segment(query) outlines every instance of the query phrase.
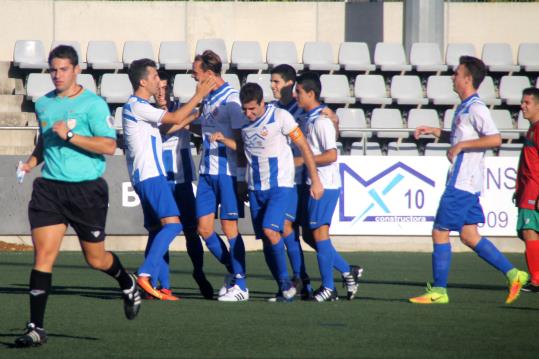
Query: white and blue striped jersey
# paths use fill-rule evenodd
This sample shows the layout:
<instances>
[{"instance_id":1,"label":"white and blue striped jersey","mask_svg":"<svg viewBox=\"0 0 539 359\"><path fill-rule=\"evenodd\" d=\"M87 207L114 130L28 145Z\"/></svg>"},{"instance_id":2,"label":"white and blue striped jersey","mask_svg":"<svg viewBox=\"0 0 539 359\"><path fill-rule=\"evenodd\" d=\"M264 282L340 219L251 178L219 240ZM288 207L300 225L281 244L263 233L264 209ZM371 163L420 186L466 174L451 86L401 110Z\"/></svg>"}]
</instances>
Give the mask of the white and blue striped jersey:
<instances>
[{"instance_id":1,"label":"white and blue striped jersey","mask_svg":"<svg viewBox=\"0 0 539 359\"><path fill-rule=\"evenodd\" d=\"M484 136L495 135L499 133L492 118L489 110L486 106L480 99L478 95L474 94L463 101L456 109L453 119L450 138L450 143L453 146L460 142L470 140L474 140ZM451 186L461 190L473 193L481 193L483 186L484 163L485 149L467 150L460 152L454 160L448 174L447 186Z\"/></svg>"},{"instance_id":2,"label":"white and blue striped jersey","mask_svg":"<svg viewBox=\"0 0 539 359\"><path fill-rule=\"evenodd\" d=\"M184 128L169 134L162 135L163 161L167 179L170 182L175 184L190 183L196 178L194 162L191 154L190 143L191 136L190 131ZM180 106L179 102L175 101L170 103L169 108L169 112L175 112Z\"/></svg>"},{"instance_id":3,"label":"white and blue striped jersey","mask_svg":"<svg viewBox=\"0 0 539 359\"><path fill-rule=\"evenodd\" d=\"M164 176L165 172L162 160L162 144L161 135L158 128L161 123L161 120L166 111L154 107L147 101L141 98L135 96L131 96L123 107L122 120L122 124L125 142L127 150L126 157L128 170L131 180L134 185L147 179L158 176Z\"/></svg>"},{"instance_id":4,"label":"white and blue striped jersey","mask_svg":"<svg viewBox=\"0 0 539 359\"><path fill-rule=\"evenodd\" d=\"M321 105L306 113L305 134L314 156L321 154L332 149L337 149L336 138L336 131L332 122L328 117L321 115L321 111L324 109L325 105ZM330 164L322 166L317 166L317 170L321 183L325 189L339 189L341 185L338 162L336 161ZM311 184L310 178L307 178L307 184Z\"/></svg>"},{"instance_id":5,"label":"white and blue striped jersey","mask_svg":"<svg viewBox=\"0 0 539 359\"><path fill-rule=\"evenodd\" d=\"M202 155L199 168L200 174L204 174L215 175L224 174L235 177L237 170L237 157L236 152L228 148L223 144L219 142L210 140L212 134L219 131L227 138L234 138L234 130L239 130L249 122L242 110L238 92L226 82L217 89L211 92L203 101L201 105L201 114L199 118L202 129L203 142L202 147Z\"/></svg>"},{"instance_id":6,"label":"white and blue striped jersey","mask_svg":"<svg viewBox=\"0 0 539 359\"><path fill-rule=\"evenodd\" d=\"M247 176L247 180L249 189L254 191L271 189L279 187L294 187L294 164L292 152L289 142L288 135L298 126L294 119L288 112L271 105L268 105L263 115L259 118L243 127L242 132L242 137L244 144L244 149L248 163Z\"/></svg>"}]
</instances>

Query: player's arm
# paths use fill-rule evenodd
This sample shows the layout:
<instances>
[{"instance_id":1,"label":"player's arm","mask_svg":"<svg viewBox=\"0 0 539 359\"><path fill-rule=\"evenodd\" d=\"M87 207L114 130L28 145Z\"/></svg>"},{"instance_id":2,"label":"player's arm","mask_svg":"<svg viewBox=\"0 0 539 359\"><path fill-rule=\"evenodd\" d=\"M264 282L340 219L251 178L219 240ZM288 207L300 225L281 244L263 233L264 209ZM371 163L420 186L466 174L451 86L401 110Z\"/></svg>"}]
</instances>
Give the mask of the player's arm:
<instances>
[{"instance_id":1,"label":"player's arm","mask_svg":"<svg viewBox=\"0 0 539 359\"><path fill-rule=\"evenodd\" d=\"M116 149L116 139L110 137L90 136L84 136L74 133L73 136L69 142L71 144L92 153L101 154L113 155ZM53 126L52 131L58 135L62 140L66 141L69 130L65 121L57 121Z\"/></svg>"},{"instance_id":2,"label":"player's arm","mask_svg":"<svg viewBox=\"0 0 539 359\"><path fill-rule=\"evenodd\" d=\"M224 136L221 132L216 132L211 135L210 140L210 141L223 143L224 145L232 150L236 151L237 149L237 144L235 140L235 139L228 138Z\"/></svg>"},{"instance_id":3,"label":"player's arm","mask_svg":"<svg viewBox=\"0 0 539 359\"><path fill-rule=\"evenodd\" d=\"M311 189L310 187L311 196L315 199L321 199L324 190L320 180L317 172L315 160L312 152L310 147L305 138L300 128L296 127L293 131L289 133L289 136L296 146L297 146L301 153L301 158L307 169L309 176L311 180Z\"/></svg>"},{"instance_id":4,"label":"player's arm","mask_svg":"<svg viewBox=\"0 0 539 359\"><path fill-rule=\"evenodd\" d=\"M472 140L462 141L451 147L448 151L447 156L450 162L453 162L454 158L460 153L465 150L484 149L488 149L498 147L501 145L502 140L500 134L494 134L492 135L483 136L477 139Z\"/></svg>"},{"instance_id":5,"label":"player's arm","mask_svg":"<svg viewBox=\"0 0 539 359\"><path fill-rule=\"evenodd\" d=\"M164 135L165 134L170 134L180 130L184 128L188 128L193 125L189 124L198 118L199 114L198 115L198 111L194 110L188 117L187 120L187 124L177 125L179 124L164 124L159 127L160 133Z\"/></svg>"},{"instance_id":6,"label":"player's arm","mask_svg":"<svg viewBox=\"0 0 539 359\"><path fill-rule=\"evenodd\" d=\"M43 162L43 140L42 136L38 136L38 141L32 153L27 159L23 164L22 162L20 169L25 172L30 172L33 168L37 166L41 163Z\"/></svg>"}]
</instances>

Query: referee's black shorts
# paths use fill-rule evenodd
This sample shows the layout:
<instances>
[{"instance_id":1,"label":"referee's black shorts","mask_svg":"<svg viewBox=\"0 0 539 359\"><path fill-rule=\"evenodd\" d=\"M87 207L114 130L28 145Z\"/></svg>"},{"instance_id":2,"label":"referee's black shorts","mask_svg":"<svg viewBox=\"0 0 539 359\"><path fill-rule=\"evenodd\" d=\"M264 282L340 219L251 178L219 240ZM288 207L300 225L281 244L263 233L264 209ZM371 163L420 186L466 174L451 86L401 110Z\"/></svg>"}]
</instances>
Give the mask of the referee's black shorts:
<instances>
[{"instance_id":1,"label":"referee's black shorts","mask_svg":"<svg viewBox=\"0 0 539 359\"><path fill-rule=\"evenodd\" d=\"M71 225L81 241L100 242L105 239L105 227L109 200L107 183L102 177L92 181L74 182L55 181L42 178L38 178L34 181L32 195L28 210L31 229L58 224Z\"/></svg>"}]
</instances>

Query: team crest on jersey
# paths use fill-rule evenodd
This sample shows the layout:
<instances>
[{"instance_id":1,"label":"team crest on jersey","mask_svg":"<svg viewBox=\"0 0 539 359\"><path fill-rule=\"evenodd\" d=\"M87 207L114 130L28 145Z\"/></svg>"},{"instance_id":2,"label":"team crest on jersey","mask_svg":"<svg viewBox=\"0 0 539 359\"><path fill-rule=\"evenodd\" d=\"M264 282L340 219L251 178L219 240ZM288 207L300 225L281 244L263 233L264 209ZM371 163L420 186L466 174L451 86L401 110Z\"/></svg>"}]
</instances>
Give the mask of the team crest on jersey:
<instances>
[{"instance_id":1,"label":"team crest on jersey","mask_svg":"<svg viewBox=\"0 0 539 359\"><path fill-rule=\"evenodd\" d=\"M266 137L268 136L268 131L266 127L264 126L261 131L260 134L261 136Z\"/></svg>"},{"instance_id":2,"label":"team crest on jersey","mask_svg":"<svg viewBox=\"0 0 539 359\"><path fill-rule=\"evenodd\" d=\"M73 130L76 126L77 122L76 119L68 119L67 122L67 126L69 130Z\"/></svg>"},{"instance_id":3,"label":"team crest on jersey","mask_svg":"<svg viewBox=\"0 0 539 359\"><path fill-rule=\"evenodd\" d=\"M109 115L110 116L107 116L106 120L108 127L112 129L113 127L114 129L114 117Z\"/></svg>"},{"instance_id":4,"label":"team crest on jersey","mask_svg":"<svg viewBox=\"0 0 539 359\"><path fill-rule=\"evenodd\" d=\"M48 125L48 122L46 121L41 121L41 127L44 128Z\"/></svg>"}]
</instances>

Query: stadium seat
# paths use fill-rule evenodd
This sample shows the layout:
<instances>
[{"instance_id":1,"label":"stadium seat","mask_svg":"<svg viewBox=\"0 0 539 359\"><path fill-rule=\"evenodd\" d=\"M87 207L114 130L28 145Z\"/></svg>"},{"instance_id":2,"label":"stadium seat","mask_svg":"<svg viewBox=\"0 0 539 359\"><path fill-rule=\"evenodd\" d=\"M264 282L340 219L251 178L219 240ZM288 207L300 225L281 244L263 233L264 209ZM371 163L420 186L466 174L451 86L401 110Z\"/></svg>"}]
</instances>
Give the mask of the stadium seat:
<instances>
[{"instance_id":1,"label":"stadium seat","mask_svg":"<svg viewBox=\"0 0 539 359\"><path fill-rule=\"evenodd\" d=\"M441 127L445 130L451 130L453 118L454 116L455 110L451 109L447 109L444 113L443 122L443 127Z\"/></svg>"},{"instance_id":2,"label":"stadium seat","mask_svg":"<svg viewBox=\"0 0 539 359\"><path fill-rule=\"evenodd\" d=\"M358 101L362 104L371 104L382 105L391 104L392 100L387 94L386 86L382 75L357 75L355 80L354 91L354 95Z\"/></svg>"},{"instance_id":3,"label":"stadium seat","mask_svg":"<svg viewBox=\"0 0 539 359\"><path fill-rule=\"evenodd\" d=\"M518 63L525 72L539 72L539 43L521 43L518 50Z\"/></svg>"},{"instance_id":4,"label":"stadium seat","mask_svg":"<svg viewBox=\"0 0 539 359\"><path fill-rule=\"evenodd\" d=\"M366 137L368 138L372 136L372 132L362 131L358 129L364 129L368 128L368 127L363 109L355 108L338 108L336 112L339 119L339 136L342 138L362 138Z\"/></svg>"},{"instance_id":5,"label":"stadium seat","mask_svg":"<svg viewBox=\"0 0 539 359\"><path fill-rule=\"evenodd\" d=\"M186 71L191 70L192 66L192 61L190 53L186 41L165 41L160 43L159 54L159 62L165 70Z\"/></svg>"},{"instance_id":6,"label":"stadium seat","mask_svg":"<svg viewBox=\"0 0 539 359\"><path fill-rule=\"evenodd\" d=\"M65 45L73 47L77 53L79 61L79 66L81 70L85 70L87 68L87 64L84 60L84 58L82 55L80 43L77 41L62 41L56 40L52 42L51 46L51 50L55 48L60 45Z\"/></svg>"},{"instance_id":7,"label":"stadium seat","mask_svg":"<svg viewBox=\"0 0 539 359\"><path fill-rule=\"evenodd\" d=\"M451 146L447 143L428 143L425 148L425 152L424 155L427 156L446 156L448 151Z\"/></svg>"},{"instance_id":8,"label":"stadium seat","mask_svg":"<svg viewBox=\"0 0 539 359\"><path fill-rule=\"evenodd\" d=\"M223 74L222 76L223 80L227 82L235 89L239 91L241 87L239 77L238 79L238 75L234 74Z\"/></svg>"},{"instance_id":9,"label":"stadium seat","mask_svg":"<svg viewBox=\"0 0 539 359\"><path fill-rule=\"evenodd\" d=\"M217 54L220 58L222 63L222 72L226 72L230 67L227 53L228 53L224 40L220 38L210 38L206 39L200 39L197 41L195 53L196 55L201 54L206 50L211 50Z\"/></svg>"},{"instance_id":10,"label":"stadium seat","mask_svg":"<svg viewBox=\"0 0 539 359\"><path fill-rule=\"evenodd\" d=\"M517 129L522 130L528 130L530 126L530 122L523 117L523 115L522 111L519 111L517 119ZM525 132L523 133L521 133L521 137L525 137Z\"/></svg>"},{"instance_id":11,"label":"stadium seat","mask_svg":"<svg viewBox=\"0 0 539 359\"><path fill-rule=\"evenodd\" d=\"M249 74L246 79L246 83L256 83L262 87L264 95L264 100L266 103L275 100L274 96L273 98L273 93L271 89L270 78L270 74Z\"/></svg>"},{"instance_id":12,"label":"stadium seat","mask_svg":"<svg viewBox=\"0 0 539 359\"><path fill-rule=\"evenodd\" d=\"M424 105L428 104L428 99L424 97L419 77L415 75L397 75L392 77L390 93L392 98L400 105Z\"/></svg>"},{"instance_id":13,"label":"stadium seat","mask_svg":"<svg viewBox=\"0 0 539 359\"><path fill-rule=\"evenodd\" d=\"M30 73L27 80L26 87L26 98L34 102L42 96L55 89L55 88L49 73Z\"/></svg>"},{"instance_id":14,"label":"stadium seat","mask_svg":"<svg viewBox=\"0 0 539 359\"><path fill-rule=\"evenodd\" d=\"M332 46L329 42L320 42L305 42L303 50L303 63L306 68L313 71L335 71L340 69L340 66L334 62Z\"/></svg>"},{"instance_id":15,"label":"stadium seat","mask_svg":"<svg viewBox=\"0 0 539 359\"><path fill-rule=\"evenodd\" d=\"M371 118L371 128L376 129L404 129L404 127L400 110L396 109L377 108L373 110ZM409 132L393 131L382 131L378 130L373 132L376 132L379 138L388 138L403 139L409 137Z\"/></svg>"},{"instance_id":16,"label":"stadium seat","mask_svg":"<svg viewBox=\"0 0 539 359\"><path fill-rule=\"evenodd\" d=\"M498 154L499 157L516 157L520 156L521 151L523 147L523 144L519 143L505 143L500 146L500 148Z\"/></svg>"},{"instance_id":17,"label":"stadium seat","mask_svg":"<svg viewBox=\"0 0 539 359\"><path fill-rule=\"evenodd\" d=\"M231 65L238 70L265 70L269 67L263 60L260 45L257 41L234 41L232 46L231 57Z\"/></svg>"},{"instance_id":18,"label":"stadium seat","mask_svg":"<svg viewBox=\"0 0 539 359\"><path fill-rule=\"evenodd\" d=\"M340 142L336 142L337 149L337 153L338 155L342 155L344 154L343 151L344 153L343 144Z\"/></svg>"},{"instance_id":19,"label":"stadium seat","mask_svg":"<svg viewBox=\"0 0 539 359\"><path fill-rule=\"evenodd\" d=\"M474 44L469 43L451 43L447 45L446 52L446 64L454 70L458 67L459 63L460 56L476 56L476 52Z\"/></svg>"},{"instance_id":20,"label":"stadium seat","mask_svg":"<svg viewBox=\"0 0 539 359\"><path fill-rule=\"evenodd\" d=\"M440 51L439 45L436 43L413 43L411 48L410 55L410 63L416 71L421 72L439 72L447 70L447 66L443 64L442 57Z\"/></svg>"},{"instance_id":21,"label":"stadium seat","mask_svg":"<svg viewBox=\"0 0 539 359\"><path fill-rule=\"evenodd\" d=\"M486 76L480 85L478 91L480 98L488 105L498 106L502 103L501 99L497 98L493 80L491 76Z\"/></svg>"},{"instance_id":22,"label":"stadium seat","mask_svg":"<svg viewBox=\"0 0 539 359\"><path fill-rule=\"evenodd\" d=\"M49 67L47 61L45 52L43 44L40 40L17 40L15 43L13 59L13 65L22 69L46 69Z\"/></svg>"},{"instance_id":23,"label":"stadium seat","mask_svg":"<svg viewBox=\"0 0 539 359\"><path fill-rule=\"evenodd\" d=\"M268 65L272 68L280 64L287 64L293 67L297 71L303 70L304 68L303 64L297 62L298 57L296 47L294 43L290 41L269 41L268 44L266 54L266 61Z\"/></svg>"},{"instance_id":24,"label":"stadium seat","mask_svg":"<svg viewBox=\"0 0 539 359\"><path fill-rule=\"evenodd\" d=\"M411 109L408 114L407 125L408 129L414 129L418 127L423 125L431 127L440 128L440 123L438 113L433 109ZM435 138L435 136L431 135L422 135L421 138Z\"/></svg>"},{"instance_id":25,"label":"stadium seat","mask_svg":"<svg viewBox=\"0 0 539 359\"><path fill-rule=\"evenodd\" d=\"M519 138L520 134L516 132L504 132L504 130L514 130L515 128L509 110L503 109L495 109L491 111L490 109L493 120L503 139L511 140L515 140Z\"/></svg>"},{"instance_id":26,"label":"stadium seat","mask_svg":"<svg viewBox=\"0 0 539 359\"><path fill-rule=\"evenodd\" d=\"M356 142L352 143L351 148L350 155L361 156L365 155L372 156L382 156L382 153L381 148L379 143L375 142L368 142L365 144L364 140L360 142Z\"/></svg>"},{"instance_id":27,"label":"stadium seat","mask_svg":"<svg viewBox=\"0 0 539 359\"><path fill-rule=\"evenodd\" d=\"M127 74L118 74L106 73L101 77L100 90L100 95L104 98L107 103L123 103L127 102L128 98L133 94L133 89Z\"/></svg>"},{"instance_id":28,"label":"stadium seat","mask_svg":"<svg viewBox=\"0 0 539 359\"><path fill-rule=\"evenodd\" d=\"M176 74L174 79L173 90L173 95L180 103L184 103L188 101L195 93L196 87L196 82L194 78L189 74Z\"/></svg>"},{"instance_id":29,"label":"stadium seat","mask_svg":"<svg viewBox=\"0 0 539 359\"><path fill-rule=\"evenodd\" d=\"M419 154L417 146L415 143L407 143L389 142L387 150L388 150L387 155L390 156L419 156Z\"/></svg>"},{"instance_id":30,"label":"stadium seat","mask_svg":"<svg viewBox=\"0 0 539 359\"><path fill-rule=\"evenodd\" d=\"M428 77L426 90L427 96L434 105L457 105L460 103L460 99L456 92L453 89L453 82L451 76L438 76L434 75Z\"/></svg>"},{"instance_id":31,"label":"stadium seat","mask_svg":"<svg viewBox=\"0 0 539 359\"><path fill-rule=\"evenodd\" d=\"M501 99L508 105L520 105L522 97L522 91L526 88L531 86L529 79L525 76L503 76L500 81L499 88L499 94Z\"/></svg>"},{"instance_id":32,"label":"stadium seat","mask_svg":"<svg viewBox=\"0 0 539 359\"><path fill-rule=\"evenodd\" d=\"M121 132L123 131L122 120L123 122L122 116L123 118L123 108L124 107L120 106L116 108L114 114L114 127L117 131Z\"/></svg>"},{"instance_id":33,"label":"stadium seat","mask_svg":"<svg viewBox=\"0 0 539 359\"><path fill-rule=\"evenodd\" d=\"M490 72L517 72L520 70L520 66L514 64L512 51L511 46L507 43L485 43L483 47L482 54L482 59L485 64Z\"/></svg>"},{"instance_id":34,"label":"stadium seat","mask_svg":"<svg viewBox=\"0 0 539 359\"><path fill-rule=\"evenodd\" d=\"M403 46L399 43L387 43L381 42L376 44L374 58L374 62L377 67L379 67L382 72L402 72L411 71L412 69L411 65L407 64Z\"/></svg>"},{"instance_id":35,"label":"stadium seat","mask_svg":"<svg viewBox=\"0 0 539 359\"><path fill-rule=\"evenodd\" d=\"M340 66L346 71L362 71L366 72L373 71L377 68L372 64L368 47L367 43L361 42L344 42L340 45L338 58Z\"/></svg>"},{"instance_id":36,"label":"stadium seat","mask_svg":"<svg viewBox=\"0 0 539 359\"><path fill-rule=\"evenodd\" d=\"M351 104L355 103L355 98L350 95L350 87L346 75L331 75L325 74L320 76L320 79L322 87L320 96L323 102L331 104Z\"/></svg>"},{"instance_id":37,"label":"stadium seat","mask_svg":"<svg viewBox=\"0 0 539 359\"><path fill-rule=\"evenodd\" d=\"M89 41L87 49L87 62L89 67L95 70L121 70L124 66L122 62L118 60L117 48L113 41Z\"/></svg>"},{"instance_id":38,"label":"stadium seat","mask_svg":"<svg viewBox=\"0 0 539 359\"><path fill-rule=\"evenodd\" d=\"M150 41L126 41L124 44L123 51L122 60L125 66L129 66L133 61L138 59L147 58L155 61L155 57L153 47ZM156 65L159 67L159 64Z\"/></svg>"},{"instance_id":39,"label":"stadium seat","mask_svg":"<svg viewBox=\"0 0 539 359\"><path fill-rule=\"evenodd\" d=\"M79 74L77 77L77 83L83 86L84 88L97 94L96 83L92 75L90 74Z\"/></svg>"}]
</instances>

